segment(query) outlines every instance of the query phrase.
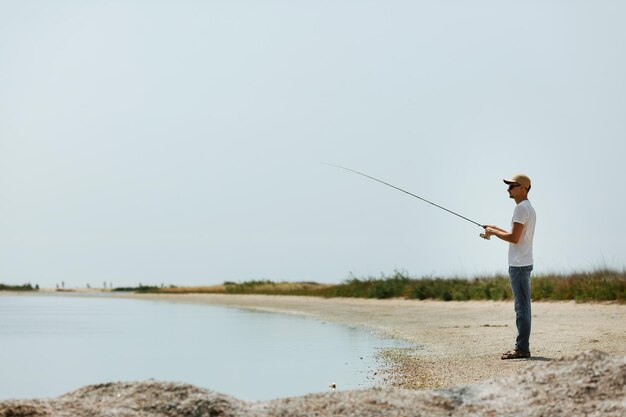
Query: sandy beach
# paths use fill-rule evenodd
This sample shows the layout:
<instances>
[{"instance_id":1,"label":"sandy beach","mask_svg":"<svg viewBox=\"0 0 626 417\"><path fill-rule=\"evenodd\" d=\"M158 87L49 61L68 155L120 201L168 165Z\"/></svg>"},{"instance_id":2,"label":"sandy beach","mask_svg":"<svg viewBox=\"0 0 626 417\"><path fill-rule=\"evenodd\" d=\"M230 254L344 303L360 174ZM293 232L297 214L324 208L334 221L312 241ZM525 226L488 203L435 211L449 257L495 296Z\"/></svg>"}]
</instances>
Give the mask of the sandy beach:
<instances>
[{"instance_id":1,"label":"sandy beach","mask_svg":"<svg viewBox=\"0 0 626 417\"><path fill-rule=\"evenodd\" d=\"M513 302L472 301L468 302L447 302L392 299L385 300L337 298L329 299L309 297L244 295L200 294L177 295L129 294L122 297L178 302L227 306L309 316L327 321L365 328L385 336L404 340L414 344L414 348L388 350L382 353L392 367L387 372L387 384L393 387L419 389L439 388L480 381L490 378L512 374L533 362L546 361L594 349L617 355L626 355L626 305L612 304L579 304L572 302L534 302L531 342L532 358L502 361L499 354L513 348L516 332Z\"/></svg>"}]
</instances>

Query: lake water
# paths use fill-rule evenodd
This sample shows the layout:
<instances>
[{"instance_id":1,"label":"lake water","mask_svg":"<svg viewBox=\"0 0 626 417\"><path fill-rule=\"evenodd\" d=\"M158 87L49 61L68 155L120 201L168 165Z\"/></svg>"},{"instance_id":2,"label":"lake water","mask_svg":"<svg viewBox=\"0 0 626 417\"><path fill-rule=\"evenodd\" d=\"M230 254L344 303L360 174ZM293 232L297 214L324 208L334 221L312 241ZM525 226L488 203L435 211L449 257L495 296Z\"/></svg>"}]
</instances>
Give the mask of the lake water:
<instances>
[{"instance_id":1,"label":"lake water","mask_svg":"<svg viewBox=\"0 0 626 417\"><path fill-rule=\"evenodd\" d=\"M244 400L263 400L329 390L329 383L336 383L339 390L366 388L379 382L374 374L381 365L377 360L377 351L382 348L405 346L400 342L382 339L364 330L299 316L212 306L114 298L109 296L92 297L70 296L6 295L0 297L0 400L15 398L34 398L56 396L89 384L150 379L183 382L235 396Z\"/></svg>"}]
</instances>

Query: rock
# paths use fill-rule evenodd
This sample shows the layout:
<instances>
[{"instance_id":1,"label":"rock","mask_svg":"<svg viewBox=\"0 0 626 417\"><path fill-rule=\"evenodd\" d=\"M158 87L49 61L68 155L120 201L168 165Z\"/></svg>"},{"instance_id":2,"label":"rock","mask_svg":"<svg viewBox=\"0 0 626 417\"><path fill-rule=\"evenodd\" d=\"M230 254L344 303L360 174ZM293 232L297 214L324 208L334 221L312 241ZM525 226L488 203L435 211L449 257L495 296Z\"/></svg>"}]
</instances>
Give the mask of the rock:
<instances>
[{"instance_id":1,"label":"rock","mask_svg":"<svg viewBox=\"0 0 626 417\"><path fill-rule=\"evenodd\" d=\"M517 374L473 384L443 390L423 391L376 389L315 394L263 402L250 403L222 394L185 384L150 381L127 383L111 383L88 386L56 398L45 400L12 400L0 402L0 417L70 417L148 417L208 416L275 417L352 416L357 417L430 416L434 417L487 416L549 416L553 417L581 415L592 416L626 416L626 357L613 357L598 351L591 351L570 358L532 364Z\"/></svg>"}]
</instances>

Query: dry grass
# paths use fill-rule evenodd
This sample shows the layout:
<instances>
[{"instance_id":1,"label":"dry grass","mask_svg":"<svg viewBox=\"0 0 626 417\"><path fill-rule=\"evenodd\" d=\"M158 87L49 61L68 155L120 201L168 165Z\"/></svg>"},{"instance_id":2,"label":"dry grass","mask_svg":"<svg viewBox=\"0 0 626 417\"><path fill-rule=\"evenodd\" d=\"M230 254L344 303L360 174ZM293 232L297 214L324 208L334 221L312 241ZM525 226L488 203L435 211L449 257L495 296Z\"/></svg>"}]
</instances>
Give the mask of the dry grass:
<instances>
[{"instance_id":1,"label":"dry grass","mask_svg":"<svg viewBox=\"0 0 626 417\"><path fill-rule=\"evenodd\" d=\"M315 283L297 282L281 282L277 283L269 281L248 281L250 282L239 283L227 282L221 285L207 286L170 287L155 289L147 292L154 292L170 294L187 294L192 293L199 294L203 293L208 294L259 294L282 295L313 295L318 292L334 286Z\"/></svg>"}]
</instances>

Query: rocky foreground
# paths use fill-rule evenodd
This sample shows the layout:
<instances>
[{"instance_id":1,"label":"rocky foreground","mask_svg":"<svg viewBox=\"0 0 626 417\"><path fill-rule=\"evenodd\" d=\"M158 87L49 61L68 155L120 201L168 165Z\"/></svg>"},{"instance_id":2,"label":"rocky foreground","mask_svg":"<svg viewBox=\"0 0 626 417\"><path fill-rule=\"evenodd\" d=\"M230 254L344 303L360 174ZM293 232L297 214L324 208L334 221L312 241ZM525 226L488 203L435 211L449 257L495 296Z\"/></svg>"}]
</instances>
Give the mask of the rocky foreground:
<instances>
[{"instance_id":1,"label":"rocky foreground","mask_svg":"<svg viewBox=\"0 0 626 417\"><path fill-rule=\"evenodd\" d=\"M616 357L597 351L591 351L569 358L531 364L515 375L443 390L421 391L376 389L343 392L337 391L262 402L248 403L226 395L184 384L150 381L127 383L111 383L88 386L54 399L32 400L12 400L0 402L0 417L74 416L130 417L141 416L175 417L182 416L240 416L244 417L297 416L357 416L361 417L380 416L552 416L626 416L626 357Z\"/></svg>"}]
</instances>

